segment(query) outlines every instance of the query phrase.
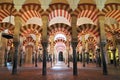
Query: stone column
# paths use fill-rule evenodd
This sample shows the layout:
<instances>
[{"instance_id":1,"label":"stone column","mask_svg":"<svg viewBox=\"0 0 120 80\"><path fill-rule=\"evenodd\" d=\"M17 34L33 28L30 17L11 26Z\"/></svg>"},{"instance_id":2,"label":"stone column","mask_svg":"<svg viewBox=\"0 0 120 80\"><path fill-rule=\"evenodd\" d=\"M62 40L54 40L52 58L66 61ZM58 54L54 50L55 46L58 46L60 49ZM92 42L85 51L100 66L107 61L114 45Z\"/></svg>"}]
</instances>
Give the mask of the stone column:
<instances>
[{"instance_id":1,"label":"stone column","mask_svg":"<svg viewBox=\"0 0 120 80\"><path fill-rule=\"evenodd\" d=\"M73 55L73 75L77 75L78 74L77 69L77 57L76 48L78 43L77 34L77 25L76 27L77 17L74 15L72 15L72 22L71 20L72 24L71 22L72 28L72 41Z\"/></svg>"},{"instance_id":2,"label":"stone column","mask_svg":"<svg viewBox=\"0 0 120 80\"><path fill-rule=\"evenodd\" d=\"M54 57L54 36L52 34L50 38L51 42L50 40L51 44L50 45L50 53L52 54L51 58L52 57L51 63L53 66L55 64ZM53 64L52 63L53 61Z\"/></svg>"},{"instance_id":3,"label":"stone column","mask_svg":"<svg viewBox=\"0 0 120 80\"><path fill-rule=\"evenodd\" d=\"M46 41L47 42L42 42L43 50L43 62L42 71L42 75L46 75L47 73L46 66L47 68L46 62L46 58L47 50L47 46L48 42Z\"/></svg>"},{"instance_id":4,"label":"stone column","mask_svg":"<svg viewBox=\"0 0 120 80\"><path fill-rule=\"evenodd\" d=\"M113 61L115 68L117 66L116 57L116 50L117 44L116 35L113 31L112 35L113 33L112 38L113 36L113 45L112 49L113 55Z\"/></svg>"},{"instance_id":5,"label":"stone column","mask_svg":"<svg viewBox=\"0 0 120 80\"><path fill-rule=\"evenodd\" d=\"M118 49L118 53L119 63L118 65L120 65L120 44L117 45Z\"/></svg>"},{"instance_id":6,"label":"stone column","mask_svg":"<svg viewBox=\"0 0 120 80\"><path fill-rule=\"evenodd\" d=\"M5 57L6 51L5 51L7 43L7 39L6 39L2 37L1 36L1 40L0 44L1 42L0 49L0 66L4 66L5 64L4 63L5 61Z\"/></svg>"},{"instance_id":7,"label":"stone column","mask_svg":"<svg viewBox=\"0 0 120 80\"><path fill-rule=\"evenodd\" d=\"M25 63L30 64L32 64L32 58L33 50L33 46L31 45L27 45L26 50L26 59Z\"/></svg>"},{"instance_id":8,"label":"stone column","mask_svg":"<svg viewBox=\"0 0 120 80\"><path fill-rule=\"evenodd\" d=\"M67 58L68 66L69 68L70 66L69 55L70 51L69 53L70 49L70 39L68 34L67 39L67 51L66 49L68 56L67 55L68 60Z\"/></svg>"},{"instance_id":9,"label":"stone column","mask_svg":"<svg viewBox=\"0 0 120 80\"><path fill-rule=\"evenodd\" d=\"M42 75L46 75L47 73L46 66L46 62L47 48L48 42L47 31L48 23L48 19L47 15L43 15L45 16L42 16L43 26L42 25L43 31L42 32L43 36L42 34L42 39L43 53L43 64L42 71Z\"/></svg>"},{"instance_id":10,"label":"stone column","mask_svg":"<svg viewBox=\"0 0 120 80\"><path fill-rule=\"evenodd\" d=\"M39 40L38 42L39 38L38 40L39 36L37 33L36 38L36 45L35 49L36 47L35 59L35 67L37 67L38 57L38 44Z\"/></svg>"},{"instance_id":11,"label":"stone column","mask_svg":"<svg viewBox=\"0 0 120 80\"><path fill-rule=\"evenodd\" d=\"M105 28L104 21L105 23L104 16L99 16L99 21L100 35L100 47L102 59L103 71L103 75L107 75L108 73L107 68L106 61L105 57L106 59L106 48L105 50L106 40L105 32Z\"/></svg>"},{"instance_id":12,"label":"stone column","mask_svg":"<svg viewBox=\"0 0 120 80\"><path fill-rule=\"evenodd\" d=\"M86 34L82 33L82 57L83 61L82 59L83 63L83 67L85 67L85 51L86 47L85 40L85 35Z\"/></svg>"},{"instance_id":13,"label":"stone column","mask_svg":"<svg viewBox=\"0 0 120 80\"><path fill-rule=\"evenodd\" d=\"M14 49L13 62L12 74L16 74L17 72L17 66L18 52L20 40L19 38L20 36L19 37L20 32L21 22L20 16L15 16L15 26L13 40L13 44L15 49Z\"/></svg>"}]
</instances>

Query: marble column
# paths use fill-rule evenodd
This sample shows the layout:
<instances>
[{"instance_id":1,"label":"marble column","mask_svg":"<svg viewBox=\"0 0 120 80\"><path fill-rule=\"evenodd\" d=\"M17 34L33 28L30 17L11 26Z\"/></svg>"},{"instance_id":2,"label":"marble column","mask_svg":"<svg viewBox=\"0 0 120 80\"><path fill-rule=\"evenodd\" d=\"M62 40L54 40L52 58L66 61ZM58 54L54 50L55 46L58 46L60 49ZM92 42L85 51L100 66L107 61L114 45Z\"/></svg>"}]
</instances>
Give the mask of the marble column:
<instances>
[{"instance_id":1,"label":"marble column","mask_svg":"<svg viewBox=\"0 0 120 80\"><path fill-rule=\"evenodd\" d=\"M18 56L18 52L20 41L19 37L20 39L20 35L18 34L20 34L21 20L20 16L16 15L15 18L15 26L13 40L14 50L13 59L13 63L12 74L16 74L17 72L17 65L18 63L17 64Z\"/></svg>"},{"instance_id":2,"label":"marble column","mask_svg":"<svg viewBox=\"0 0 120 80\"><path fill-rule=\"evenodd\" d=\"M116 57L116 50L117 44L116 35L113 31L112 35L113 33L112 38L113 36L113 45L112 49L113 55L113 61L115 68L117 66Z\"/></svg>"},{"instance_id":3,"label":"marble column","mask_svg":"<svg viewBox=\"0 0 120 80\"><path fill-rule=\"evenodd\" d=\"M6 51L5 52L7 44L7 39L6 39L2 37L1 36L1 40L0 44L1 42L0 49L0 66L4 66L5 64L4 65L5 61L5 57Z\"/></svg>"},{"instance_id":4,"label":"marble column","mask_svg":"<svg viewBox=\"0 0 120 80\"><path fill-rule=\"evenodd\" d=\"M67 58L68 67L70 67L69 55L70 51L70 39L68 34L67 39L67 47L66 45L67 49L68 50L66 50L68 55Z\"/></svg>"},{"instance_id":5,"label":"marble column","mask_svg":"<svg viewBox=\"0 0 120 80\"><path fill-rule=\"evenodd\" d=\"M77 20L77 15L76 17L73 13L72 18L72 22L71 20L72 24L71 22L72 28L72 40L71 44L72 42L73 54L73 75L77 75L78 74L77 69L77 57L76 48L78 43L77 32L77 28L76 24Z\"/></svg>"},{"instance_id":6,"label":"marble column","mask_svg":"<svg viewBox=\"0 0 120 80\"><path fill-rule=\"evenodd\" d=\"M46 60L47 48L48 42L42 42L43 50L43 62L42 71L42 75L46 75L47 73L46 66L47 68Z\"/></svg>"},{"instance_id":7,"label":"marble column","mask_svg":"<svg viewBox=\"0 0 120 80\"><path fill-rule=\"evenodd\" d=\"M85 52L86 48L85 37L85 33L83 31L82 36L82 57L83 61L82 59L83 63L83 67L85 67Z\"/></svg>"},{"instance_id":8,"label":"marble column","mask_svg":"<svg viewBox=\"0 0 120 80\"><path fill-rule=\"evenodd\" d=\"M26 48L26 58L25 63L30 64L32 64L32 58L33 50L33 46L32 45L28 45Z\"/></svg>"},{"instance_id":9,"label":"marble column","mask_svg":"<svg viewBox=\"0 0 120 80\"><path fill-rule=\"evenodd\" d=\"M117 45L118 49L118 53L119 63L120 66L120 44Z\"/></svg>"},{"instance_id":10,"label":"marble column","mask_svg":"<svg viewBox=\"0 0 120 80\"><path fill-rule=\"evenodd\" d=\"M15 41L13 42L14 46L14 50L13 59L13 63L12 74L16 74L17 72L17 68L18 62L17 64L18 60L18 52L19 42L16 41L15 43Z\"/></svg>"},{"instance_id":11,"label":"marble column","mask_svg":"<svg viewBox=\"0 0 120 80\"><path fill-rule=\"evenodd\" d=\"M48 40L47 34L48 20L48 16L47 15L43 15L42 18L43 24L42 29L43 27L42 35L42 39L43 53L43 62L42 71L42 75L46 75L47 73L46 66L47 68L46 61L47 50Z\"/></svg>"},{"instance_id":12,"label":"marble column","mask_svg":"<svg viewBox=\"0 0 120 80\"><path fill-rule=\"evenodd\" d=\"M51 59L52 57L51 65L52 63L51 67L52 66L55 64L54 57L55 53L54 55L54 36L52 34L50 37L50 53L52 54Z\"/></svg>"},{"instance_id":13,"label":"marble column","mask_svg":"<svg viewBox=\"0 0 120 80\"><path fill-rule=\"evenodd\" d=\"M72 41L73 54L73 75L77 75L78 74L77 69L77 54L76 49L78 42L76 41Z\"/></svg>"},{"instance_id":14,"label":"marble column","mask_svg":"<svg viewBox=\"0 0 120 80\"><path fill-rule=\"evenodd\" d=\"M105 50L106 40L105 32L105 28L104 21L105 23L104 16L99 16L99 21L100 35L100 48L102 59L103 71L103 75L107 75L108 73L107 68L106 61L105 57L106 59L106 48Z\"/></svg>"}]
</instances>

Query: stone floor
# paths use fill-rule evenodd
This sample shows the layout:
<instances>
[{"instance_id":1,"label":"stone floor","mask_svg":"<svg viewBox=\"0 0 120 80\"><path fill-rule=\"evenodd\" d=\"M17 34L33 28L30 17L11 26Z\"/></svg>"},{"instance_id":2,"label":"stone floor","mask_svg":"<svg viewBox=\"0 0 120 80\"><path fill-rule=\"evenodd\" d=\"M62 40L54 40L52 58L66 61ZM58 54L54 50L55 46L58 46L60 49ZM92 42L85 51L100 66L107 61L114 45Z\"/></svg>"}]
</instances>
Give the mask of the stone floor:
<instances>
[{"instance_id":1,"label":"stone floor","mask_svg":"<svg viewBox=\"0 0 120 80\"><path fill-rule=\"evenodd\" d=\"M16 75L12 75L11 73L11 69L9 67L9 69L5 67L0 67L0 80L120 80L120 66L116 67L116 68L112 65L108 65L108 75L103 75L102 70L102 68L98 67L96 67L96 65L91 63L91 64L86 65L86 67L82 67L82 64L80 63L78 63L78 74L77 76L73 76L72 69L72 63L70 63L70 68L52 69L50 63L47 64L47 74L46 76L42 76L42 66L41 68L42 64L40 63L39 62L38 67L34 67L34 65L30 64L28 66L28 64L21 66L23 67L18 67L18 71Z\"/></svg>"}]
</instances>

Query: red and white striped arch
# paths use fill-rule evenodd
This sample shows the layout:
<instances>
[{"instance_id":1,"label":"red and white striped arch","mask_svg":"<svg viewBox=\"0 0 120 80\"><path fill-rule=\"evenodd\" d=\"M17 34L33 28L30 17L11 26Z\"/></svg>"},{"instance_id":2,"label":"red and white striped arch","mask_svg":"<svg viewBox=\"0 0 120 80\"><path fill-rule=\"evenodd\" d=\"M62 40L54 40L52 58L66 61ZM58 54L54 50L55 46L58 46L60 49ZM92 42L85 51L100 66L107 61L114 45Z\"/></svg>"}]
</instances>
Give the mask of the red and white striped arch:
<instances>
[{"instance_id":1,"label":"red and white striped arch","mask_svg":"<svg viewBox=\"0 0 120 80\"><path fill-rule=\"evenodd\" d=\"M56 23L64 23L70 26L71 26L71 18L70 14L66 11L62 9L57 9L53 11L49 14L49 26L50 26Z\"/></svg>"},{"instance_id":2,"label":"red and white striped arch","mask_svg":"<svg viewBox=\"0 0 120 80\"><path fill-rule=\"evenodd\" d=\"M54 35L61 33L59 34L70 35L71 27L65 24L60 24L62 23L58 24L60 23L56 24L55 24L49 27L48 26L48 31L49 35L53 35L56 36Z\"/></svg>"},{"instance_id":3,"label":"red and white striped arch","mask_svg":"<svg viewBox=\"0 0 120 80\"><path fill-rule=\"evenodd\" d=\"M120 23L120 10L112 10L114 11L109 11L105 16L109 18L109 17L115 19L116 21Z\"/></svg>"},{"instance_id":4,"label":"red and white striped arch","mask_svg":"<svg viewBox=\"0 0 120 80\"><path fill-rule=\"evenodd\" d=\"M99 27L96 26L91 24L84 24L80 26L79 25L78 32L78 36L79 40L80 38L83 34L83 33L85 34L89 34L93 36L94 38L95 36L95 40L98 41L98 38L100 34L99 31Z\"/></svg>"},{"instance_id":5,"label":"red and white striped arch","mask_svg":"<svg viewBox=\"0 0 120 80\"><path fill-rule=\"evenodd\" d=\"M60 40L61 41L57 41L55 45L55 50L56 48L57 52L62 51L63 53L66 49L66 46L64 42Z\"/></svg>"},{"instance_id":6,"label":"red and white striped arch","mask_svg":"<svg viewBox=\"0 0 120 80\"><path fill-rule=\"evenodd\" d=\"M39 25L33 24L29 24L25 26L22 26L20 30L22 36L30 36L28 35L33 34L37 35L39 33L40 34L42 30L42 29Z\"/></svg>"},{"instance_id":7,"label":"red and white striped arch","mask_svg":"<svg viewBox=\"0 0 120 80\"><path fill-rule=\"evenodd\" d=\"M11 3L0 3L0 23L5 22L9 22L14 25L14 16L16 13L17 12L16 9L15 9L13 4ZM11 18L11 23L10 21ZM11 16L13 17L10 17Z\"/></svg>"},{"instance_id":8,"label":"red and white striped arch","mask_svg":"<svg viewBox=\"0 0 120 80\"><path fill-rule=\"evenodd\" d=\"M23 25L27 24L25 23L30 24L36 24L40 26L42 25L41 14L43 11L43 9L41 9L41 5L39 4L29 3L31 4L25 4L23 5L21 10L19 12L22 18L22 20L24 24Z\"/></svg>"},{"instance_id":9,"label":"red and white striped arch","mask_svg":"<svg viewBox=\"0 0 120 80\"><path fill-rule=\"evenodd\" d=\"M8 33L11 34L15 33L14 32L14 28L15 28L12 24L5 22L4 23L0 23L0 32L5 30L8 29Z\"/></svg>"},{"instance_id":10,"label":"red and white striped arch","mask_svg":"<svg viewBox=\"0 0 120 80\"><path fill-rule=\"evenodd\" d=\"M119 15L120 12L119 7L120 5L117 3L109 3L111 4L106 4L104 9L102 11L102 15L106 16L108 19L109 17L114 19L118 22L120 22L120 13Z\"/></svg>"},{"instance_id":11,"label":"red and white striped arch","mask_svg":"<svg viewBox=\"0 0 120 80\"><path fill-rule=\"evenodd\" d=\"M77 26L84 24L88 24L89 23L90 24L97 25L98 19L98 10L97 9L95 10L83 10L79 13L77 21Z\"/></svg>"},{"instance_id":12,"label":"red and white striped arch","mask_svg":"<svg viewBox=\"0 0 120 80\"><path fill-rule=\"evenodd\" d=\"M36 11L32 10L28 10L28 11L23 12L21 16L22 17L22 21L27 24L36 24L42 26L42 21L40 13Z\"/></svg>"},{"instance_id":13,"label":"red and white striped arch","mask_svg":"<svg viewBox=\"0 0 120 80\"><path fill-rule=\"evenodd\" d=\"M113 31L120 31L120 24L112 24L110 25L105 25L105 30L106 32Z\"/></svg>"},{"instance_id":14,"label":"red and white striped arch","mask_svg":"<svg viewBox=\"0 0 120 80\"><path fill-rule=\"evenodd\" d=\"M27 37L26 40L23 41L23 46L32 45L34 45L36 41L31 37Z\"/></svg>"},{"instance_id":15,"label":"red and white striped arch","mask_svg":"<svg viewBox=\"0 0 120 80\"><path fill-rule=\"evenodd\" d=\"M110 33L115 31L120 33L120 24L112 24L110 25L105 25L105 28L107 39L112 39L112 34Z\"/></svg>"},{"instance_id":16,"label":"red and white striped arch","mask_svg":"<svg viewBox=\"0 0 120 80\"><path fill-rule=\"evenodd\" d=\"M2 10L1 8L0 13L0 22L2 22L2 21L5 17L9 16L9 11L7 10Z\"/></svg>"}]
</instances>

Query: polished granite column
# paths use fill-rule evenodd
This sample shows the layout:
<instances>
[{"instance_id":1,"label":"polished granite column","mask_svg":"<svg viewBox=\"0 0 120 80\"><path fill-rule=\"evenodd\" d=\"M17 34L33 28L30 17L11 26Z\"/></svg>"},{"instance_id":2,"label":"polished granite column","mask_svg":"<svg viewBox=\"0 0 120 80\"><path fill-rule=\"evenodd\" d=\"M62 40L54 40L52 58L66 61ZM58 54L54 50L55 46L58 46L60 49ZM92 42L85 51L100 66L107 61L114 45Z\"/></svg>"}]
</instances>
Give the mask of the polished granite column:
<instances>
[{"instance_id":1,"label":"polished granite column","mask_svg":"<svg viewBox=\"0 0 120 80\"><path fill-rule=\"evenodd\" d=\"M17 68L18 62L17 64L18 58L18 54L19 50L18 52L19 48L20 40L20 34L19 36L20 32L20 27L22 26L21 23L21 19L19 15L16 15L15 18L15 26L13 39L13 43L14 47L12 48L14 48L13 59L13 63L12 74L17 74Z\"/></svg>"},{"instance_id":2,"label":"polished granite column","mask_svg":"<svg viewBox=\"0 0 120 80\"><path fill-rule=\"evenodd\" d=\"M77 32L77 25L76 24L77 20L77 16L73 14L72 15L72 19L71 23L72 29L72 40L71 44L72 42L73 55L73 75L77 75L78 74L77 69L77 57L76 48L78 43Z\"/></svg>"},{"instance_id":3,"label":"polished granite column","mask_svg":"<svg viewBox=\"0 0 120 80\"><path fill-rule=\"evenodd\" d=\"M99 21L100 35L100 48L102 59L103 71L103 75L107 75L108 73L107 69L106 58L105 60L106 56L106 48L105 50L106 41L105 28L105 23L104 25L105 19L104 21L104 16L99 16Z\"/></svg>"},{"instance_id":4,"label":"polished granite column","mask_svg":"<svg viewBox=\"0 0 120 80\"><path fill-rule=\"evenodd\" d=\"M42 71L42 75L46 75L47 73L46 66L47 68L46 60L47 52L48 38L47 32L48 22L48 16L44 14L42 17L43 24L42 29L43 27L42 36L42 43L41 41L43 48L43 60Z\"/></svg>"}]
</instances>

